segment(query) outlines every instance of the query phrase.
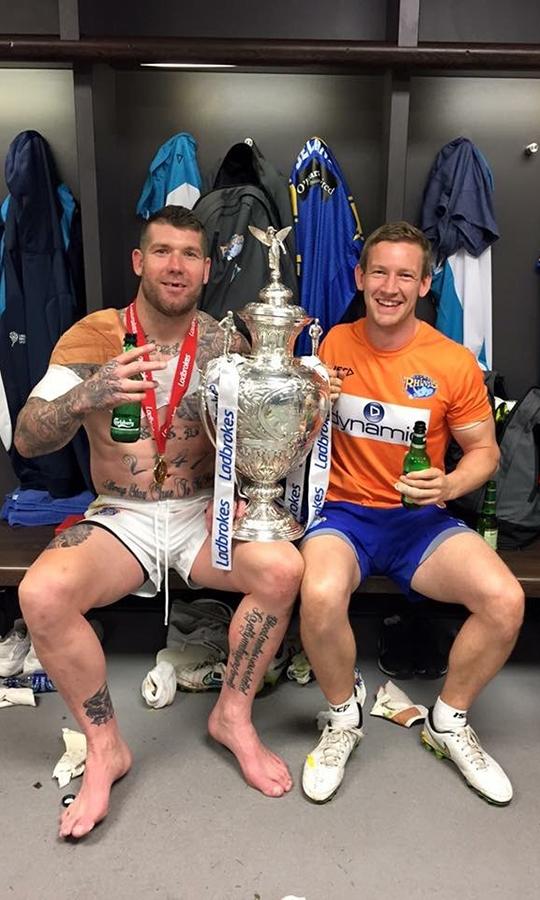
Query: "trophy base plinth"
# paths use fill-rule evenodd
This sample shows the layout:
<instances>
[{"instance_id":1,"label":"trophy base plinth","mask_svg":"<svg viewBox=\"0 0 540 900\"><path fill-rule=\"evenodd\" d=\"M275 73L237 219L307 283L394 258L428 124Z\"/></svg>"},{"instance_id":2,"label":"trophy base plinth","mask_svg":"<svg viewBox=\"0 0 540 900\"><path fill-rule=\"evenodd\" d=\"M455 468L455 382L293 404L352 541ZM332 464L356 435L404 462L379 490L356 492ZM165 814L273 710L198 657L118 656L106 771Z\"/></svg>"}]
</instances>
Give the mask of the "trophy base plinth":
<instances>
[{"instance_id":1,"label":"trophy base plinth","mask_svg":"<svg viewBox=\"0 0 540 900\"><path fill-rule=\"evenodd\" d=\"M235 524L233 534L234 540L267 542L274 541L295 541L302 537L306 527L296 521L290 513L274 504L250 502L244 513Z\"/></svg>"}]
</instances>

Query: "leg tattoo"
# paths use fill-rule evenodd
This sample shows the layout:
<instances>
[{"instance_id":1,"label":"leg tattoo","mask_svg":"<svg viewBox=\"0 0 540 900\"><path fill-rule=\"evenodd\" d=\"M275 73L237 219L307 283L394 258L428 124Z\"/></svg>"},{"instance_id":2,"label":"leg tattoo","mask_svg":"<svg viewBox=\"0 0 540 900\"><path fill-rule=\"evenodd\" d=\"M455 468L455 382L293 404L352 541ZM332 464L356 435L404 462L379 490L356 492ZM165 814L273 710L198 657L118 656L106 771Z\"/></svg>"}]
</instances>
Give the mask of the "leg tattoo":
<instances>
[{"instance_id":1,"label":"leg tattoo","mask_svg":"<svg viewBox=\"0 0 540 900\"><path fill-rule=\"evenodd\" d=\"M45 549L49 549L66 548L76 546L82 543L88 539L92 533L94 526L89 523L80 523L69 528L53 538Z\"/></svg>"},{"instance_id":2,"label":"leg tattoo","mask_svg":"<svg viewBox=\"0 0 540 900\"><path fill-rule=\"evenodd\" d=\"M262 653L271 631L276 625L278 621L277 617L272 615L266 615L255 607L244 616L244 623L240 629L241 636L237 646L229 661L229 669L226 681L227 686L233 689L237 689L246 696L252 684L253 674L255 666L259 657Z\"/></svg>"},{"instance_id":3,"label":"leg tattoo","mask_svg":"<svg viewBox=\"0 0 540 900\"><path fill-rule=\"evenodd\" d=\"M114 712L108 688L106 683L91 697L82 703L88 717L93 724L98 726L106 723L113 718Z\"/></svg>"}]
</instances>

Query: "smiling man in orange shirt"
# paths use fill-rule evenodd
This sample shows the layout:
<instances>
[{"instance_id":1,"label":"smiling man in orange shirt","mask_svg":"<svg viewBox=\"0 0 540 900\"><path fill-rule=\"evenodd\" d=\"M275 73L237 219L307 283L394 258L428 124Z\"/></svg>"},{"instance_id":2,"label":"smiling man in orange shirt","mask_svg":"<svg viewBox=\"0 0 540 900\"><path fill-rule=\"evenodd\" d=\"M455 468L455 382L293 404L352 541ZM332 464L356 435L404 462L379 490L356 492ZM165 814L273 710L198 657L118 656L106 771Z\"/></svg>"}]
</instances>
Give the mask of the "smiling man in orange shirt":
<instances>
[{"instance_id":1,"label":"smiling man in orange shirt","mask_svg":"<svg viewBox=\"0 0 540 900\"><path fill-rule=\"evenodd\" d=\"M523 615L523 593L517 580L482 538L446 511L445 503L482 485L495 473L499 457L492 415L480 368L470 352L415 317L417 299L426 295L431 285L431 254L428 239L409 223L401 222L380 227L367 239L356 274L357 287L365 292L366 318L332 328L321 347L321 358L342 375L342 392L333 410L332 467L325 507L303 540L302 551L306 565L302 587L301 624L303 645L330 707L323 717L328 723L316 748L308 755L303 772L303 792L316 803L329 800L340 786L348 758L361 739L362 712L354 688L356 646L348 615L350 596L370 573L387 573L411 598L418 594L447 603L465 603L470 613L452 645L447 678L421 732L424 744L454 762L471 788L490 802L505 806L512 798L512 785L501 767L485 752L467 721L469 706L506 661L515 643ZM431 468L407 475L401 474L414 423L425 421ZM464 453L455 471L445 474L443 455L452 436ZM414 509L403 508L402 494L414 501Z\"/></svg>"}]
</instances>

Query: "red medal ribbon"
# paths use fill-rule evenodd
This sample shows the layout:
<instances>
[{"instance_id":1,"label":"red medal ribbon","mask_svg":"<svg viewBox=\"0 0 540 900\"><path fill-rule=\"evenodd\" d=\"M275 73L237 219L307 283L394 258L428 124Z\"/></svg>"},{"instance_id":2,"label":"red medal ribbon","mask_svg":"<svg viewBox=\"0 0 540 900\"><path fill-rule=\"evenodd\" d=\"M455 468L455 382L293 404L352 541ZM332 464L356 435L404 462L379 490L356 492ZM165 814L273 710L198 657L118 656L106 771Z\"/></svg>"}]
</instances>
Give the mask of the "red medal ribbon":
<instances>
[{"instance_id":1,"label":"red medal ribbon","mask_svg":"<svg viewBox=\"0 0 540 900\"><path fill-rule=\"evenodd\" d=\"M175 412L182 400L189 385L195 360L198 337L198 322L195 314L181 347L164 423L159 428L155 388L147 388L142 405L156 444L159 456L163 460L165 453L167 434ZM145 344L146 340L137 315L135 301L126 309L126 323L128 332L136 334L137 338L137 347ZM145 381L152 381L152 371L142 372ZM143 359L149 362L149 355L145 352Z\"/></svg>"}]
</instances>

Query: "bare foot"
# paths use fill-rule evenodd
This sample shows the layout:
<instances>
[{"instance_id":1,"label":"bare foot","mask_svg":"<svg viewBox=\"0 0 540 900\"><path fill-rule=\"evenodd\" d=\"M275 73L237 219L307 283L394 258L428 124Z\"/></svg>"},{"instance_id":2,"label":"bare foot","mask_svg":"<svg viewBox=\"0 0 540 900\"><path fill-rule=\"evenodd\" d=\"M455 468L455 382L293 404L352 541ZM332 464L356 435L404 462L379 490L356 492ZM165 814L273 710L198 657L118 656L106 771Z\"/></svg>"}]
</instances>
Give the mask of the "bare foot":
<instances>
[{"instance_id":1,"label":"bare foot","mask_svg":"<svg viewBox=\"0 0 540 900\"><path fill-rule=\"evenodd\" d=\"M263 745L251 723L236 723L226 720L219 707L219 702L213 709L208 722L208 729L211 736L230 750L237 760L247 783L269 797L279 797L290 790L293 784L292 778L286 764L275 754Z\"/></svg>"},{"instance_id":2,"label":"bare foot","mask_svg":"<svg viewBox=\"0 0 540 900\"><path fill-rule=\"evenodd\" d=\"M64 838L68 837L81 838L92 830L96 824L107 815L112 784L126 774L132 764L132 755L126 743L120 738L113 748L94 750L89 749L86 762L82 786L76 798L61 816L60 821L59 836Z\"/></svg>"}]
</instances>

